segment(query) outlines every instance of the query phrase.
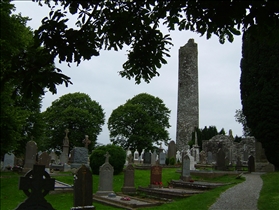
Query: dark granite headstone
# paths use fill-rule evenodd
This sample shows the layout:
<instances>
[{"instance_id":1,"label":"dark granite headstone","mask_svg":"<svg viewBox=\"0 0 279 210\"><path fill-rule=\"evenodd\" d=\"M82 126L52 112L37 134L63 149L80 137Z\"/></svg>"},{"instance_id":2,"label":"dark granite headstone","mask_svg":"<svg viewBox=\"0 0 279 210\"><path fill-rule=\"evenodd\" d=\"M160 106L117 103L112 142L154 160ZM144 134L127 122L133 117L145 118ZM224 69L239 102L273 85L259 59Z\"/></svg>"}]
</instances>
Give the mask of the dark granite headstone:
<instances>
[{"instance_id":1,"label":"dark granite headstone","mask_svg":"<svg viewBox=\"0 0 279 210\"><path fill-rule=\"evenodd\" d=\"M72 157L71 162L72 160L71 167L72 168L79 168L83 165L88 166L88 149L84 147L75 147L73 150Z\"/></svg>"},{"instance_id":2,"label":"dark granite headstone","mask_svg":"<svg viewBox=\"0 0 279 210\"><path fill-rule=\"evenodd\" d=\"M144 154L143 160L144 159L143 163L146 164L151 164L151 153L146 151Z\"/></svg>"},{"instance_id":3,"label":"dark granite headstone","mask_svg":"<svg viewBox=\"0 0 279 210\"><path fill-rule=\"evenodd\" d=\"M171 158L176 158L176 145L174 141L173 140L169 143L168 148L168 156L169 160Z\"/></svg>"},{"instance_id":4,"label":"dark granite headstone","mask_svg":"<svg viewBox=\"0 0 279 210\"><path fill-rule=\"evenodd\" d=\"M84 165L83 165L78 169L74 182L74 207L70 209L72 210L77 209L86 209L91 210L96 208L92 205L93 198L92 200L92 197L93 193L92 186L92 175L90 170Z\"/></svg>"},{"instance_id":5,"label":"dark granite headstone","mask_svg":"<svg viewBox=\"0 0 279 210\"><path fill-rule=\"evenodd\" d=\"M110 155L109 156L108 151L105 156L106 158L106 159L105 163L101 166L100 165L99 174L99 183L98 190L96 193L96 194L101 195L107 195L111 193L115 193L113 191L113 176L114 170L113 166L109 163L109 159Z\"/></svg>"},{"instance_id":6,"label":"dark granite headstone","mask_svg":"<svg viewBox=\"0 0 279 210\"><path fill-rule=\"evenodd\" d=\"M128 164L124 171L124 184L122 188L123 189L121 189L124 194L135 194L136 192L136 190L134 182L134 168L132 164Z\"/></svg>"},{"instance_id":7,"label":"dark granite headstone","mask_svg":"<svg viewBox=\"0 0 279 210\"><path fill-rule=\"evenodd\" d=\"M150 175L150 187L159 186L160 184L161 182L162 184L162 167L157 165L156 166L152 166L151 168Z\"/></svg>"},{"instance_id":8,"label":"dark granite headstone","mask_svg":"<svg viewBox=\"0 0 279 210\"><path fill-rule=\"evenodd\" d=\"M28 198L15 209L18 210L40 209L45 210L51 210L55 209L43 198L50 192L48 191L54 190L55 183L55 179L51 178L49 174L45 171L45 166L43 165L33 165L33 169L26 173L24 177L20 177L19 185L19 189L23 191Z\"/></svg>"},{"instance_id":9,"label":"dark granite headstone","mask_svg":"<svg viewBox=\"0 0 279 210\"><path fill-rule=\"evenodd\" d=\"M36 162L37 149L37 145L35 141L31 140L32 141L27 142L26 147L25 158L24 171L26 172L33 168L33 166Z\"/></svg>"},{"instance_id":10,"label":"dark granite headstone","mask_svg":"<svg viewBox=\"0 0 279 210\"><path fill-rule=\"evenodd\" d=\"M255 172L255 159L251 154L248 158L248 171L249 173L254 172Z\"/></svg>"},{"instance_id":11,"label":"dark granite headstone","mask_svg":"<svg viewBox=\"0 0 279 210\"><path fill-rule=\"evenodd\" d=\"M219 148L217 152L216 168L218 170L226 170L226 166L225 153L222 148Z\"/></svg>"}]
</instances>

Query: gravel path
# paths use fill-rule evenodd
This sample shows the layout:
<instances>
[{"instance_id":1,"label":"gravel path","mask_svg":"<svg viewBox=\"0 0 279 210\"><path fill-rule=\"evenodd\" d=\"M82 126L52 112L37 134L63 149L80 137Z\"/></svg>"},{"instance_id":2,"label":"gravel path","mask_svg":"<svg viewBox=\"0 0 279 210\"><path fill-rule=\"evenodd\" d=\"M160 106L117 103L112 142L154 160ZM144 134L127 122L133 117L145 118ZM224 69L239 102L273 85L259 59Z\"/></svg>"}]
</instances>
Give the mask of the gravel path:
<instances>
[{"instance_id":1,"label":"gravel path","mask_svg":"<svg viewBox=\"0 0 279 210\"><path fill-rule=\"evenodd\" d=\"M215 203L208 209L210 210L257 210L257 199L258 201L260 191L262 187L263 182L260 176L261 174L257 173L253 173L251 174L247 174L243 175L246 179L247 180L229 189L222 193Z\"/></svg>"}]
</instances>

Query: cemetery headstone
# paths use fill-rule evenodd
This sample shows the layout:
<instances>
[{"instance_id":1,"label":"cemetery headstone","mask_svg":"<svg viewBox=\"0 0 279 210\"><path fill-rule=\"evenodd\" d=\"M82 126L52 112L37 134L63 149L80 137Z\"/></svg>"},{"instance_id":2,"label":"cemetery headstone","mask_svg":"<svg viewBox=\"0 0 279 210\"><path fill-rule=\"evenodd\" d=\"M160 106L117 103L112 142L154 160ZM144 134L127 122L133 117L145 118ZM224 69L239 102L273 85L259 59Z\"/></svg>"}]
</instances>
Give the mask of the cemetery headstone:
<instances>
[{"instance_id":1,"label":"cemetery headstone","mask_svg":"<svg viewBox=\"0 0 279 210\"><path fill-rule=\"evenodd\" d=\"M206 162L206 155L205 151L201 151L199 154L200 160L199 158L199 162L202 164L205 164Z\"/></svg>"},{"instance_id":2,"label":"cemetery headstone","mask_svg":"<svg viewBox=\"0 0 279 210\"><path fill-rule=\"evenodd\" d=\"M15 157L13 153L7 153L4 155L4 159L3 168L5 170L10 170L14 167L15 161Z\"/></svg>"},{"instance_id":3,"label":"cemetery headstone","mask_svg":"<svg viewBox=\"0 0 279 210\"><path fill-rule=\"evenodd\" d=\"M181 175L180 179L184 181L189 181L191 179L190 172L190 159L189 154L184 154L182 160L182 168Z\"/></svg>"},{"instance_id":4,"label":"cemetery headstone","mask_svg":"<svg viewBox=\"0 0 279 210\"><path fill-rule=\"evenodd\" d=\"M125 165L128 165L129 164L129 160L128 160L130 156L132 153L130 149L128 148L127 152L126 153L126 160Z\"/></svg>"},{"instance_id":5,"label":"cemetery headstone","mask_svg":"<svg viewBox=\"0 0 279 210\"><path fill-rule=\"evenodd\" d=\"M85 147L76 147L72 149L74 150L73 151L71 159L72 163L71 164L71 168L79 168L83 165L87 166L88 167L89 167L88 162L88 149Z\"/></svg>"},{"instance_id":6,"label":"cemetery headstone","mask_svg":"<svg viewBox=\"0 0 279 210\"><path fill-rule=\"evenodd\" d=\"M218 170L226 170L226 164L225 155L226 157L225 153L222 148L219 148L217 153L217 157L216 168Z\"/></svg>"},{"instance_id":7,"label":"cemetery headstone","mask_svg":"<svg viewBox=\"0 0 279 210\"><path fill-rule=\"evenodd\" d=\"M156 163L157 154L156 150L154 150L151 156L151 165L155 165Z\"/></svg>"},{"instance_id":8,"label":"cemetery headstone","mask_svg":"<svg viewBox=\"0 0 279 210\"><path fill-rule=\"evenodd\" d=\"M174 141L173 140L169 143L168 148L168 156L169 160L171 158L176 158L176 145Z\"/></svg>"},{"instance_id":9,"label":"cemetery headstone","mask_svg":"<svg viewBox=\"0 0 279 210\"><path fill-rule=\"evenodd\" d=\"M148 153L147 150L144 154L144 159L143 157L144 161L143 163L146 164L151 164L151 155L150 150Z\"/></svg>"},{"instance_id":10,"label":"cemetery headstone","mask_svg":"<svg viewBox=\"0 0 279 210\"><path fill-rule=\"evenodd\" d=\"M129 165L125 168L124 173L124 184L122 188L121 187L122 193L127 194L135 194L136 192L136 190L134 182L134 168L132 164L127 164Z\"/></svg>"},{"instance_id":11,"label":"cemetery headstone","mask_svg":"<svg viewBox=\"0 0 279 210\"><path fill-rule=\"evenodd\" d=\"M74 207L71 208L71 210L80 209L85 209L92 210L96 208L92 205L92 204L93 199L92 198L93 193L92 184L92 175L90 170L84 165L82 165L78 170L76 173L75 179L74 182Z\"/></svg>"},{"instance_id":12,"label":"cemetery headstone","mask_svg":"<svg viewBox=\"0 0 279 210\"><path fill-rule=\"evenodd\" d=\"M208 151L207 154L207 164L212 164L213 159L213 155L211 151Z\"/></svg>"},{"instance_id":13,"label":"cemetery headstone","mask_svg":"<svg viewBox=\"0 0 279 210\"><path fill-rule=\"evenodd\" d=\"M69 140L68 135L69 131L67 128L65 131L66 134L63 141L63 145L62 154L60 156L60 162L63 164L67 164L69 160Z\"/></svg>"},{"instance_id":14,"label":"cemetery headstone","mask_svg":"<svg viewBox=\"0 0 279 210\"><path fill-rule=\"evenodd\" d=\"M90 142L89 137L88 135L85 135L85 139L82 141L86 149L87 148L88 150L88 145L91 144L91 140Z\"/></svg>"},{"instance_id":15,"label":"cemetery headstone","mask_svg":"<svg viewBox=\"0 0 279 210\"><path fill-rule=\"evenodd\" d=\"M114 193L113 190L113 175L114 171L113 167L109 162L109 158L110 156L108 152L105 155L106 159L104 164L101 167L100 165L99 174L99 182L98 191L95 193L98 195L108 195L112 193Z\"/></svg>"},{"instance_id":16,"label":"cemetery headstone","mask_svg":"<svg viewBox=\"0 0 279 210\"><path fill-rule=\"evenodd\" d=\"M54 190L55 183L55 179L51 178L49 174L45 171L45 166L43 165L33 165L33 169L26 173L24 177L20 177L19 186L19 190L23 190L23 191L28 198L15 209L17 210L38 209L52 210L54 209L51 205L51 204L46 201L44 197L50 192L48 191Z\"/></svg>"},{"instance_id":17,"label":"cemetery headstone","mask_svg":"<svg viewBox=\"0 0 279 210\"><path fill-rule=\"evenodd\" d=\"M54 151L50 151L52 152L48 155L51 157L51 163L53 164L57 164L58 162L58 158L55 152Z\"/></svg>"},{"instance_id":18,"label":"cemetery headstone","mask_svg":"<svg viewBox=\"0 0 279 210\"><path fill-rule=\"evenodd\" d=\"M249 173L254 172L255 172L255 159L253 155L250 155L248 158L248 171Z\"/></svg>"},{"instance_id":19,"label":"cemetery headstone","mask_svg":"<svg viewBox=\"0 0 279 210\"><path fill-rule=\"evenodd\" d=\"M165 165L166 161L166 155L162 150L159 154L159 164L161 165Z\"/></svg>"},{"instance_id":20,"label":"cemetery headstone","mask_svg":"<svg viewBox=\"0 0 279 210\"><path fill-rule=\"evenodd\" d=\"M150 183L149 187L153 188L156 187L161 187L162 185L162 167L158 165L154 165L156 166L152 166L150 172Z\"/></svg>"},{"instance_id":21,"label":"cemetery headstone","mask_svg":"<svg viewBox=\"0 0 279 210\"><path fill-rule=\"evenodd\" d=\"M136 148L136 151L134 153L134 162L138 162L139 160L139 153Z\"/></svg>"},{"instance_id":22,"label":"cemetery headstone","mask_svg":"<svg viewBox=\"0 0 279 210\"><path fill-rule=\"evenodd\" d=\"M37 145L35 141L31 140L32 141L28 141L26 145L25 160L24 168L24 172L26 172L31 169L33 168L33 166L36 162L37 149Z\"/></svg>"},{"instance_id":23,"label":"cemetery headstone","mask_svg":"<svg viewBox=\"0 0 279 210\"><path fill-rule=\"evenodd\" d=\"M242 169L242 165L240 157L238 155L236 165L236 170L241 170Z\"/></svg>"},{"instance_id":24,"label":"cemetery headstone","mask_svg":"<svg viewBox=\"0 0 279 210\"><path fill-rule=\"evenodd\" d=\"M43 165L46 167L44 168L49 168L51 158L49 154L47 152L43 152L39 157L38 159L38 163L39 165Z\"/></svg>"}]
</instances>

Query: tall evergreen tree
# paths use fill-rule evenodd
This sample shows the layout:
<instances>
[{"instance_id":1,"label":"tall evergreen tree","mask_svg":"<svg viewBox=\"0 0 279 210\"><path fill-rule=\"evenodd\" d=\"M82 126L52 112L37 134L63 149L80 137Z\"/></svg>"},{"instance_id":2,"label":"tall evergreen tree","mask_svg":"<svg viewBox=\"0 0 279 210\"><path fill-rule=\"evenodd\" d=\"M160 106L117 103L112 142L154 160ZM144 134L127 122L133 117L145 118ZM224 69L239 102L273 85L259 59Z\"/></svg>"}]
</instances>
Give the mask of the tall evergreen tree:
<instances>
[{"instance_id":1,"label":"tall evergreen tree","mask_svg":"<svg viewBox=\"0 0 279 210\"><path fill-rule=\"evenodd\" d=\"M265 150L268 161L274 164L279 169L279 19L274 20L269 22L268 26L259 24L259 25L252 27L244 34L243 39L241 69L241 99L243 107L243 113L247 119L247 124L256 140L261 142L263 147Z\"/></svg>"}]
</instances>

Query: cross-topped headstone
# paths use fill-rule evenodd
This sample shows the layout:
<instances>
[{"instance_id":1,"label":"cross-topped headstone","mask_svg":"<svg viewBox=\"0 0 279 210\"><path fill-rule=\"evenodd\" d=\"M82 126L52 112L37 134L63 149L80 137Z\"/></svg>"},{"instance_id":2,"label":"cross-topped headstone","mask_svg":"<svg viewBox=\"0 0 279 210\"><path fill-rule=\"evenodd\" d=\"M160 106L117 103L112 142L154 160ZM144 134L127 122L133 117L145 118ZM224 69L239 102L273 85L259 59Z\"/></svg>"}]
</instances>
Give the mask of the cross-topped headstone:
<instances>
[{"instance_id":1,"label":"cross-topped headstone","mask_svg":"<svg viewBox=\"0 0 279 210\"><path fill-rule=\"evenodd\" d=\"M65 137L63 142L63 146L69 146L69 138L68 137L69 129L65 129L66 136Z\"/></svg>"},{"instance_id":2,"label":"cross-topped headstone","mask_svg":"<svg viewBox=\"0 0 279 210\"><path fill-rule=\"evenodd\" d=\"M29 209L49 209L53 210L54 208L43 198L50 192L48 191L54 190L55 183L55 179L51 178L49 174L45 171L45 166L43 165L34 165L32 170L31 170L27 173L26 173L24 177L20 177L19 186L19 190L23 190L24 192L28 197L27 199L16 208L16 210Z\"/></svg>"},{"instance_id":3,"label":"cross-topped headstone","mask_svg":"<svg viewBox=\"0 0 279 210\"><path fill-rule=\"evenodd\" d=\"M89 136L87 135L85 135L85 140L84 138L83 142L85 146L85 148L88 148L88 145L92 142L89 140Z\"/></svg>"},{"instance_id":4,"label":"cross-topped headstone","mask_svg":"<svg viewBox=\"0 0 279 210\"><path fill-rule=\"evenodd\" d=\"M106 158L105 163L109 163L109 158L110 156L108 152L107 151L105 155L104 155Z\"/></svg>"}]
</instances>

